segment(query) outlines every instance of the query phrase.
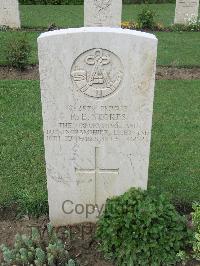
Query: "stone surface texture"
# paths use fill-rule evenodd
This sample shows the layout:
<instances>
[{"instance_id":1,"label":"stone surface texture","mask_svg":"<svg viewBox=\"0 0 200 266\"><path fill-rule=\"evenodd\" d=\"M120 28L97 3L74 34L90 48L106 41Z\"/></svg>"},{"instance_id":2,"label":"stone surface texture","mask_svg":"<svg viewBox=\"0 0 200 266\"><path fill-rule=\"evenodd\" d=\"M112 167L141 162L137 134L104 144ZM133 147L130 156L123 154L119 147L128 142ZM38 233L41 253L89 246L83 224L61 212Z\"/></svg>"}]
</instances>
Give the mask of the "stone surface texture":
<instances>
[{"instance_id":1,"label":"stone surface texture","mask_svg":"<svg viewBox=\"0 0 200 266\"><path fill-rule=\"evenodd\" d=\"M195 21L196 21L198 17L199 1L200 0L176 0L176 4L175 19L174 23L177 24L188 24L188 21L191 19Z\"/></svg>"},{"instance_id":2,"label":"stone surface texture","mask_svg":"<svg viewBox=\"0 0 200 266\"><path fill-rule=\"evenodd\" d=\"M125 192L132 187L147 188L153 106L157 42L155 35L135 31L110 28L90 28L71 29L56 31L42 34L38 39L39 54L44 137L50 213L51 222L56 226L84 222L95 222L107 199ZM87 215L87 209L90 213L94 214Z\"/></svg>"},{"instance_id":3,"label":"stone surface texture","mask_svg":"<svg viewBox=\"0 0 200 266\"><path fill-rule=\"evenodd\" d=\"M84 3L84 26L86 27L90 26L95 27L121 27L122 6L122 0L85 0Z\"/></svg>"},{"instance_id":4,"label":"stone surface texture","mask_svg":"<svg viewBox=\"0 0 200 266\"><path fill-rule=\"evenodd\" d=\"M20 28L20 19L19 8L19 4L17 0L0 0L0 26L5 25L3 26L7 26L11 28Z\"/></svg>"}]
</instances>

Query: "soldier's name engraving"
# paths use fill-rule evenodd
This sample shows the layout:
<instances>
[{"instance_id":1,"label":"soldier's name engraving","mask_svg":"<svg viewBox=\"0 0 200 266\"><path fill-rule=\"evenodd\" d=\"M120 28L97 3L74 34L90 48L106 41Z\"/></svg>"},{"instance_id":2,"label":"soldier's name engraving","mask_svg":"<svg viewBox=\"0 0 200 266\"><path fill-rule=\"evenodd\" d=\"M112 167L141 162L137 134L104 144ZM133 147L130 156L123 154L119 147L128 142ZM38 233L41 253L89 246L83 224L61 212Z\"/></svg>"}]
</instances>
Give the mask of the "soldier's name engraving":
<instances>
[{"instance_id":1,"label":"soldier's name engraving","mask_svg":"<svg viewBox=\"0 0 200 266\"><path fill-rule=\"evenodd\" d=\"M128 117L130 112L128 106L122 105L77 105L75 106L71 105L67 105L66 108L67 112L67 116L66 120L60 119L56 124L56 128L48 128L45 132L46 136L46 140L52 142L73 142L71 141L80 142L102 142L119 141L121 140L130 142L137 141L146 141L149 139L150 135L147 129L146 130L140 122L135 122L130 123Z\"/></svg>"},{"instance_id":2,"label":"soldier's name engraving","mask_svg":"<svg viewBox=\"0 0 200 266\"><path fill-rule=\"evenodd\" d=\"M106 121L108 120L113 121L126 120L127 118L126 114L100 114L94 113L96 114L81 113L83 114L71 114L71 120L75 120L75 121L79 120L86 121Z\"/></svg>"}]
</instances>

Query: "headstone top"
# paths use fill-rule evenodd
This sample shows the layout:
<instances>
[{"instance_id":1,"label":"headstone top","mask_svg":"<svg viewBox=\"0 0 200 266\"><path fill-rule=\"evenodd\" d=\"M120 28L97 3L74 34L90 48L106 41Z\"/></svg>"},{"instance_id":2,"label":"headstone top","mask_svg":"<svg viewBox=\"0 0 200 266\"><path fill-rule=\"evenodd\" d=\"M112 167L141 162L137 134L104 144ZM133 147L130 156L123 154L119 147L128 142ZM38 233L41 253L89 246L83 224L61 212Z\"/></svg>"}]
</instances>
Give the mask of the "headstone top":
<instances>
[{"instance_id":1,"label":"headstone top","mask_svg":"<svg viewBox=\"0 0 200 266\"><path fill-rule=\"evenodd\" d=\"M57 36L65 34L74 33L109 33L118 34L116 33L127 35L146 38L151 39L157 40L156 36L150 33L149 33L133 30L119 28L105 27L83 27L81 28L71 28L58 30L46 32L42 33L38 38L38 40L48 37Z\"/></svg>"},{"instance_id":2,"label":"headstone top","mask_svg":"<svg viewBox=\"0 0 200 266\"><path fill-rule=\"evenodd\" d=\"M199 2L199 0L176 0L176 5L175 18L174 23L177 24L188 24L189 20L193 20L191 21L197 20L198 16Z\"/></svg>"},{"instance_id":3,"label":"headstone top","mask_svg":"<svg viewBox=\"0 0 200 266\"><path fill-rule=\"evenodd\" d=\"M117 27L121 27L122 4L122 0L85 0L84 3L84 25L87 26L98 26L100 27L104 26Z\"/></svg>"},{"instance_id":4,"label":"headstone top","mask_svg":"<svg viewBox=\"0 0 200 266\"><path fill-rule=\"evenodd\" d=\"M0 25L7 26L11 28L20 28L21 25L20 24L19 5L18 0L0 0Z\"/></svg>"}]
</instances>

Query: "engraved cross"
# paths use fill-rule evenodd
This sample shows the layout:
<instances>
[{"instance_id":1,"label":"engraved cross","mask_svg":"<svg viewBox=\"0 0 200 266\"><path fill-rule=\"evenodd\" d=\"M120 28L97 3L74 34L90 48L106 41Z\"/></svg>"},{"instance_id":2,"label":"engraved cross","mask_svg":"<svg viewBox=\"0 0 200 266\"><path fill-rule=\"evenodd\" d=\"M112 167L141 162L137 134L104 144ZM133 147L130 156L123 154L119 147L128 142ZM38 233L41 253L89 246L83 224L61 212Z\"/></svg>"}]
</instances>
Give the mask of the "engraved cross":
<instances>
[{"instance_id":1,"label":"engraved cross","mask_svg":"<svg viewBox=\"0 0 200 266\"><path fill-rule=\"evenodd\" d=\"M101 169L99 166L99 148L97 147L95 147L95 168L93 169L79 169L75 168L76 175L77 174L94 174L95 178L94 180L95 192L95 204L97 204L97 181L99 177L103 174L112 174L119 175L119 168L117 169Z\"/></svg>"}]
</instances>

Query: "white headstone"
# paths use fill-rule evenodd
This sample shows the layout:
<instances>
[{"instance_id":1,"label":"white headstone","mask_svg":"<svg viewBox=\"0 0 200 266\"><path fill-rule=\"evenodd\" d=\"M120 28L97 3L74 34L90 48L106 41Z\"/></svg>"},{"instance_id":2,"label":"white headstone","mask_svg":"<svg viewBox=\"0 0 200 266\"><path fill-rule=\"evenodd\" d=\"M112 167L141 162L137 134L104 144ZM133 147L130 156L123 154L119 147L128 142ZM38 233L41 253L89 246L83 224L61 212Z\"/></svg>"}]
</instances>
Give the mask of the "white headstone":
<instances>
[{"instance_id":1,"label":"white headstone","mask_svg":"<svg viewBox=\"0 0 200 266\"><path fill-rule=\"evenodd\" d=\"M122 0L85 0L84 3L84 25L85 27L89 26L96 27L96 26L100 27L121 27L122 6Z\"/></svg>"},{"instance_id":2,"label":"white headstone","mask_svg":"<svg viewBox=\"0 0 200 266\"><path fill-rule=\"evenodd\" d=\"M62 30L43 34L38 38L40 69L42 105L43 111L43 125L45 145L46 169L48 180L48 192L51 223L56 226L84 222L95 222L107 199L116 195L120 195L132 187L147 188L150 145L152 120L155 71L157 48L157 40L154 35L135 31L109 28L86 28Z\"/></svg>"},{"instance_id":3,"label":"white headstone","mask_svg":"<svg viewBox=\"0 0 200 266\"><path fill-rule=\"evenodd\" d=\"M199 4L199 0L176 0L176 4L175 19L174 23L177 24L188 24L188 21L191 19L195 21L197 21L198 15Z\"/></svg>"},{"instance_id":4,"label":"white headstone","mask_svg":"<svg viewBox=\"0 0 200 266\"><path fill-rule=\"evenodd\" d=\"M3 26L8 26L11 28L20 28L20 21L19 8L19 4L17 0L0 0L0 25Z\"/></svg>"}]
</instances>

